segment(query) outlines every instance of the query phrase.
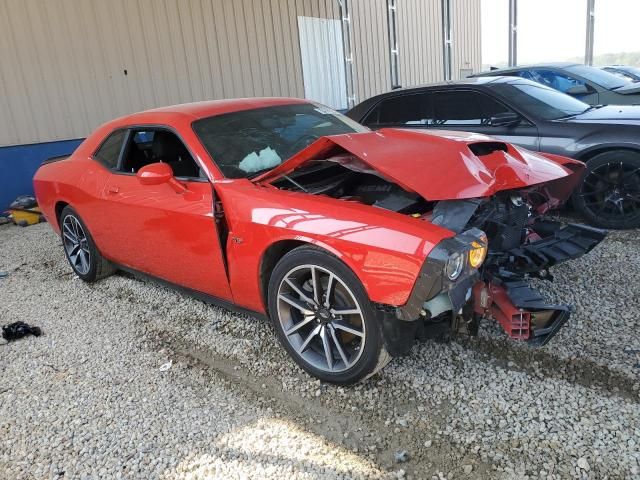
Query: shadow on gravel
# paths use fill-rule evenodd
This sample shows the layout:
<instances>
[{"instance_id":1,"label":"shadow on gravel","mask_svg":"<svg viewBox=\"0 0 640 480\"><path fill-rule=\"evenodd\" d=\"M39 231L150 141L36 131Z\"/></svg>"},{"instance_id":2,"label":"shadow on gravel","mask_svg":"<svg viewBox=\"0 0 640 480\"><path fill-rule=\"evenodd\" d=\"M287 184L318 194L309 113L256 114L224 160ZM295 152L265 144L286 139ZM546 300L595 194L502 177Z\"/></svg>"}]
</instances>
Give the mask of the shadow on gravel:
<instances>
[{"instance_id":1,"label":"shadow on gravel","mask_svg":"<svg viewBox=\"0 0 640 480\"><path fill-rule=\"evenodd\" d=\"M601 389L605 393L637 401L640 395L640 386L636 380L585 358L567 359L557 357L547 349L529 349L525 347L515 347L512 341L501 339L481 337L474 338L459 338L455 341L465 347L476 351L495 360L503 368L515 368L537 377L549 377L567 381L589 388Z\"/></svg>"},{"instance_id":2,"label":"shadow on gravel","mask_svg":"<svg viewBox=\"0 0 640 480\"><path fill-rule=\"evenodd\" d=\"M193 452L180 461L174 470L165 472L161 478L170 479L176 477L178 472L189 472L189 478L207 478L217 470L230 471L229 467L224 468L224 464L231 464L236 476L250 478L259 470L265 471L275 465L294 465L296 470L328 478L370 478L370 470L378 470L373 463L345 450L341 452L342 462L331 462L311 458L317 449L335 448L322 437L312 433L293 422L276 418L266 417L249 424L241 426L221 436L207 453ZM375 478L383 478L387 476L382 471ZM260 438L262 442L256 442L255 438ZM274 451L280 451L278 455L273 454ZM363 471L363 461L367 471Z\"/></svg>"},{"instance_id":3,"label":"shadow on gravel","mask_svg":"<svg viewBox=\"0 0 640 480\"><path fill-rule=\"evenodd\" d=\"M474 465L473 476L468 478L495 478L490 463L485 463L477 458L464 459L453 452L456 447L441 439L426 449L423 444L425 436L435 438L435 432L443 427L442 422L447 416L444 410L440 412L433 411L423 414L426 420L408 428L398 428L385 422L382 417L392 413L387 411L368 411L358 408L350 408L346 401L341 407L331 402L326 403L319 397L307 396L303 397L284 390L280 378L262 376L258 377L247 369L205 347L197 347L188 341L154 328L146 332L155 336L159 348L169 348L188 363L209 369L224 379L244 397L251 401L263 401L280 416L304 427L305 431L320 436L334 444L358 453L358 458L370 461L382 470L396 473L401 469L420 478L431 476L426 473L434 470L452 473L455 478L465 478L462 469L464 464L470 463ZM379 391L377 400L380 406L393 404L395 409L407 413L416 409L416 402L404 402L389 392ZM397 464L393 462L394 454L399 448L410 451L410 462ZM301 384L310 379L300 370ZM335 389L340 388L326 384L322 389ZM357 394L354 388L344 387L351 394ZM368 380L364 387L370 386L376 381ZM343 479L344 471L337 476Z\"/></svg>"}]
</instances>

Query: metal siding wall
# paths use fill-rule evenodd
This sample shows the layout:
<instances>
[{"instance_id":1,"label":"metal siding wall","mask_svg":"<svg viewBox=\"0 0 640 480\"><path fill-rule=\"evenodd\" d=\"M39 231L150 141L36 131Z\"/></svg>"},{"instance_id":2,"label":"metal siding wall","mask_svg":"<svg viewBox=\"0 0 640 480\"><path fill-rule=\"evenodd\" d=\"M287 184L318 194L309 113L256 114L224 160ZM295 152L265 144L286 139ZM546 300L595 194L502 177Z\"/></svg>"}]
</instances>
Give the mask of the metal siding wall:
<instances>
[{"instance_id":1,"label":"metal siding wall","mask_svg":"<svg viewBox=\"0 0 640 480\"><path fill-rule=\"evenodd\" d=\"M254 96L304 96L297 16L306 16L339 19L338 0L56 0L0 0L0 145L13 145L83 137L106 120L132 112L163 105L208 99ZM442 80L442 33L440 0L398 0L398 29L400 81L403 86ZM386 0L350 0L356 100L360 101L391 88ZM476 0L453 0L454 75L458 75L461 67L480 68L480 2Z\"/></svg>"},{"instance_id":2,"label":"metal siding wall","mask_svg":"<svg viewBox=\"0 0 640 480\"><path fill-rule=\"evenodd\" d=\"M350 0L350 13L352 24L352 46L354 67L356 103L375 95L391 89L388 30L387 23L387 0Z\"/></svg>"},{"instance_id":3,"label":"metal siding wall","mask_svg":"<svg viewBox=\"0 0 640 480\"><path fill-rule=\"evenodd\" d=\"M477 0L452 0L452 22L453 40L452 79L457 79L461 78L460 73L461 69L470 69L474 72L480 71L481 67L481 2Z\"/></svg>"},{"instance_id":4,"label":"metal siding wall","mask_svg":"<svg viewBox=\"0 0 640 480\"><path fill-rule=\"evenodd\" d=\"M398 31L400 78L400 84L404 87L440 81L444 78L443 59L443 36L441 0L398 0Z\"/></svg>"},{"instance_id":5,"label":"metal siding wall","mask_svg":"<svg viewBox=\"0 0 640 480\"><path fill-rule=\"evenodd\" d=\"M158 106L208 99L254 96L304 96L297 22L298 15L338 19L338 6L336 0L56 0L0 0L0 145L13 145L83 137L103 122L121 115Z\"/></svg>"}]
</instances>

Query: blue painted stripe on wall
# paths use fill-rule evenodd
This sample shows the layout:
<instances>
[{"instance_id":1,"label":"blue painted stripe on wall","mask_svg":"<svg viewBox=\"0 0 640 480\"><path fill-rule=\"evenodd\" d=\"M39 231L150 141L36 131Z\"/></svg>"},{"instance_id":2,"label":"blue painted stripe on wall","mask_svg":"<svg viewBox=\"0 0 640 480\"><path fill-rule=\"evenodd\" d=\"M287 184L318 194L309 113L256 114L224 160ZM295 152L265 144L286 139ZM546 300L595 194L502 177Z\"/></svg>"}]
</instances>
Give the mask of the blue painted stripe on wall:
<instances>
[{"instance_id":1,"label":"blue painted stripe on wall","mask_svg":"<svg viewBox=\"0 0 640 480\"><path fill-rule=\"evenodd\" d=\"M0 147L0 212L6 210L11 202L20 195L33 195L33 186L32 182L33 176L44 159L60 155L71 154L84 139L69 140L16 146Z\"/></svg>"}]
</instances>

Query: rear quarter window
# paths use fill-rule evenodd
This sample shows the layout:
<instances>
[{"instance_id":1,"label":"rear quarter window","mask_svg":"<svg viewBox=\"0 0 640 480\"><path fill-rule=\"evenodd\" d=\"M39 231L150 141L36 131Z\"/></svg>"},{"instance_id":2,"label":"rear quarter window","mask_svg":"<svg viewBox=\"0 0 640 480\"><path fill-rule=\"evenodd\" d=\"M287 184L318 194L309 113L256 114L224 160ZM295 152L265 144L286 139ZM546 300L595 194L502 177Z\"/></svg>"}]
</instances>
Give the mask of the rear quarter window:
<instances>
[{"instance_id":1,"label":"rear quarter window","mask_svg":"<svg viewBox=\"0 0 640 480\"><path fill-rule=\"evenodd\" d=\"M119 130L109 135L99 148L94 155L95 159L106 167L106 168L113 169L117 168L119 158L126 132L123 130Z\"/></svg>"}]
</instances>

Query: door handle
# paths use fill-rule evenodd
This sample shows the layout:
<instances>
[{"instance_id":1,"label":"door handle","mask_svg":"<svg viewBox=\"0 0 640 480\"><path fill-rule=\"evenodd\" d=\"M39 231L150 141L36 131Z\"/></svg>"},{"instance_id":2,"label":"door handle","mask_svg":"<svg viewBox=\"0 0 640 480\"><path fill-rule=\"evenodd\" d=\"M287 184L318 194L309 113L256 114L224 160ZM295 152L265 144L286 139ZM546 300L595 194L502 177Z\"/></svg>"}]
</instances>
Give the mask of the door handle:
<instances>
[{"instance_id":1,"label":"door handle","mask_svg":"<svg viewBox=\"0 0 640 480\"><path fill-rule=\"evenodd\" d=\"M117 186L111 186L108 188L108 192L114 194L115 194L119 192L119 187Z\"/></svg>"}]
</instances>

